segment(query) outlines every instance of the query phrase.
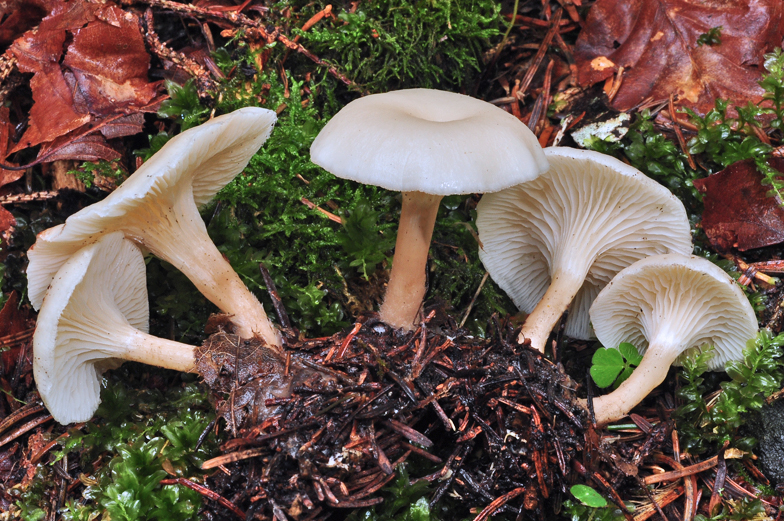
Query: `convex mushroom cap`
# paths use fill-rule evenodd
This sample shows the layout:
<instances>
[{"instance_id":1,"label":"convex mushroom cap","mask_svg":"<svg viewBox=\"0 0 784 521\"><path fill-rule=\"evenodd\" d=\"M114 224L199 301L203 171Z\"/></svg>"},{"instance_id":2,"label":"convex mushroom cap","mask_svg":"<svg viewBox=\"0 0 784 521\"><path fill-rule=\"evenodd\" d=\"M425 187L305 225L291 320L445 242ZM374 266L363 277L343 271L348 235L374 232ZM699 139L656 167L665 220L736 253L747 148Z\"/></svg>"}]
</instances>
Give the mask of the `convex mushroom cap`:
<instances>
[{"instance_id":1,"label":"convex mushroom cap","mask_svg":"<svg viewBox=\"0 0 784 521\"><path fill-rule=\"evenodd\" d=\"M382 320L396 327L411 328L423 299L425 290L425 266L434 224L440 200L446 195L496 191L534 178L547 169L547 161L533 133L515 117L488 103L461 94L427 89L411 89L367 96L351 102L332 118L311 146L311 161L339 177L403 192L403 203L392 271L384 303L380 311Z\"/></svg>"},{"instance_id":2,"label":"convex mushroom cap","mask_svg":"<svg viewBox=\"0 0 784 521\"><path fill-rule=\"evenodd\" d=\"M33 339L34 356L33 372L41 398L55 420L63 424L91 419L100 402L100 376L103 370L117 367L123 360L136 361L180 371L194 371L194 347L147 335L149 312L144 258L138 247L124 238L120 231L104 235L97 241L76 252L58 271L41 306Z\"/></svg>"},{"instance_id":3,"label":"convex mushroom cap","mask_svg":"<svg viewBox=\"0 0 784 521\"><path fill-rule=\"evenodd\" d=\"M575 338L589 339L592 335L588 319L588 309L601 288L620 270L638 260L651 255L674 252L688 254L692 251L689 222L683 204L665 188L619 160L597 152L560 147L544 149L551 169L538 178L497 193L484 195L477 208L477 226L482 247L479 256L490 275L522 311L529 313L518 340L530 339L533 347L543 352L547 338L564 311L571 305L565 333Z\"/></svg>"},{"instance_id":4,"label":"convex mushroom cap","mask_svg":"<svg viewBox=\"0 0 784 521\"><path fill-rule=\"evenodd\" d=\"M28 281L29 298L36 309L40 306L47 288L62 264L80 248L97 240L101 235L119 230L127 237L183 272L206 297L226 313L231 314L241 336L249 337L258 332L268 344L279 345L278 337L260 303L246 287L211 241L198 210L242 170L268 137L276 120L275 112L264 109L250 107L226 114L176 136L105 199L70 216L64 224L42 232L29 252Z\"/></svg>"},{"instance_id":5,"label":"convex mushroom cap","mask_svg":"<svg viewBox=\"0 0 784 521\"><path fill-rule=\"evenodd\" d=\"M709 363L709 370L722 370L729 360L742 360L743 347L757 334L758 324L753 309L742 291L725 272L707 260L699 257L669 254L650 257L637 262L623 270L599 293L590 310L590 318L599 341L606 347L616 347L622 342L632 343L645 356L631 376L612 393L593 399L596 422L601 425L620 419L665 379L670 366L686 352L713 346L716 353Z\"/></svg>"}]
</instances>

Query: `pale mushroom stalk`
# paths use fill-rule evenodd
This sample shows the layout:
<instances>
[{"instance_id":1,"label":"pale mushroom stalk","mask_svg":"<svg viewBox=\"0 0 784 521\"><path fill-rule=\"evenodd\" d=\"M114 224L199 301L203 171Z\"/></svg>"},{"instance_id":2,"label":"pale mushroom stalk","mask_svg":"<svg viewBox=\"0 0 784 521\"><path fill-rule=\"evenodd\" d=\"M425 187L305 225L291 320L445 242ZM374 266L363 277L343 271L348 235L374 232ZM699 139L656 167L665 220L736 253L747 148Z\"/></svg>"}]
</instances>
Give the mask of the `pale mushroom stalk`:
<instances>
[{"instance_id":1,"label":"pale mushroom stalk","mask_svg":"<svg viewBox=\"0 0 784 521\"><path fill-rule=\"evenodd\" d=\"M548 163L534 134L520 120L496 106L465 95L428 89L410 89L366 96L351 102L330 120L311 145L311 161L337 176L403 193L403 207L390 280L380 313L381 319L397 328L412 330L425 294L425 265L439 203L443 196L497 191L535 178L548 169Z\"/></svg>"},{"instance_id":2,"label":"pale mushroom stalk","mask_svg":"<svg viewBox=\"0 0 784 521\"><path fill-rule=\"evenodd\" d=\"M648 257L633 264L621 271L597 296L590 310L590 317L598 337L604 346L615 347L624 341L635 345L644 356L640 364L627 380L611 393L592 400L597 425L604 425L624 417L655 388L663 382L671 365L678 363L684 352L712 346L716 354L708 361L708 370L722 370L727 361L741 359L743 347L757 332L758 326L755 314L744 294L727 274L706 259L676 254L667 254ZM581 404L587 408L587 400L581 400Z\"/></svg>"},{"instance_id":3,"label":"pale mushroom stalk","mask_svg":"<svg viewBox=\"0 0 784 521\"><path fill-rule=\"evenodd\" d=\"M157 256L184 272L204 295L225 313L230 314L240 336L247 338L259 334L269 346L280 346L280 341L261 304L245 286L211 241L198 210L210 201L216 193L242 171L270 134L276 119L275 113L266 109L247 107L219 117L176 136L104 200L89 206L70 216L65 223L40 233L28 253L28 293L34 308L39 308L48 287L59 268L78 250L105 235L119 230Z\"/></svg>"},{"instance_id":4,"label":"pale mushroom stalk","mask_svg":"<svg viewBox=\"0 0 784 521\"><path fill-rule=\"evenodd\" d=\"M248 289L228 262L210 239L205 224L193 202L191 185L181 185L171 194L162 194L158 205L149 205L137 212L133 221L125 225L124 234L160 258L164 259L188 277L203 295L225 313L230 315L239 335L244 338L250 338L258 333L269 345L278 346L280 341L260 302ZM174 235L171 230L179 230Z\"/></svg>"},{"instance_id":5,"label":"pale mushroom stalk","mask_svg":"<svg viewBox=\"0 0 784 521\"><path fill-rule=\"evenodd\" d=\"M119 321L110 323L105 321L95 321L90 324L79 324L85 326L82 341L94 346L98 346L110 339L106 346L111 353L112 358L127 361L137 362L182 372L196 372L195 365L195 348L189 345L147 334ZM74 320L70 325L76 325ZM111 331L105 326L111 326Z\"/></svg>"},{"instance_id":6,"label":"pale mushroom stalk","mask_svg":"<svg viewBox=\"0 0 784 521\"><path fill-rule=\"evenodd\" d=\"M140 248L117 231L105 235L72 255L57 272L41 306L33 339L33 372L41 398L55 419L62 424L78 421L86 421L93 415L100 402L101 374L104 370L117 367L124 361L134 361L185 372L195 372L195 347L148 335L149 309L146 287L145 263Z\"/></svg>"},{"instance_id":7,"label":"pale mushroom stalk","mask_svg":"<svg viewBox=\"0 0 784 521\"><path fill-rule=\"evenodd\" d=\"M653 342L649 346L641 363L625 381L614 392L593 399L593 407L597 424L602 425L616 421L624 417L656 387L664 381L670 368L680 354L686 347L682 346L668 346L664 343ZM587 400L581 400L581 404L587 408Z\"/></svg>"},{"instance_id":8,"label":"pale mushroom stalk","mask_svg":"<svg viewBox=\"0 0 784 521\"><path fill-rule=\"evenodd\" d=\"M415 321L425 293L426 269L427 259L436 218L442 196L413 191L404 193L400 221L396 243L394 261L383 305L380 310L380 317L384 322L397 328L410 328Z\"/></svg>"},{"instance_id":9,"label":"pale mushroom stalk","mask_svg":"<svg viewBox=\"0 0 784 521\"><path fill-rule=\"evenodd\" d=\"M477 206L477 227L481 246L479 257L492 278L510 297L521 311L529 313L518 340L521 344L528 338L533 348L543 352L550 332L566 310L570 310L564 333L573 338L590 339L593 335L588 318L588 309L601 288L621 269L646 256L671 252L690 253L692 249L689 221L682 203L665 188L619 160L596 152L559 147L544 149L551 168L540 177L495 193L485 194Z\"/></svg>"},{"instance_id":10,"label":"pale mushroom stalk","mask_svg":"<svg viewBox=\"0 0 784 521\"><path fill-rule=\"evenodd\" d=\"M526 319L518 338L518 342L522 343L527 339L531 341L531 346L543 352L548 338L555 325L573 300L575 296L581 288L585 279L585 274L577 275L567 272L558 272L552 277L552 281L545 294L531 313Z\"/></svg>"}]
</instances>

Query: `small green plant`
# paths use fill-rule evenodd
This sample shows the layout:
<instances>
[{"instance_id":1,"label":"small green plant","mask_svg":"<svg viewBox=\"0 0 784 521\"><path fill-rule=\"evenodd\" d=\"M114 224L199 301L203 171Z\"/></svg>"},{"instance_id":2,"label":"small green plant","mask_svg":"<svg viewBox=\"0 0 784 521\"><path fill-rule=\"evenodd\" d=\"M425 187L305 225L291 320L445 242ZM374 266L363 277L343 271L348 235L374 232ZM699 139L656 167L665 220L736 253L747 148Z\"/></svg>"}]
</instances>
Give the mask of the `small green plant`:
<instances>
[{"instance_id":1,"label":"small green plant","mask_svg":"<svg viewBox=\"0 0 784 521\"><path fill-rule=\"evenodd\" d=\"M200 479L202 462L208 458L216 448L216 443L211 437L197 450L198 438L214 416L204 391L192 382L172 386L164 392L149 389L147 385L133 385L133 381L148 374L145 367L141 375L137 373L141 366L131 365L112 372L102 393L102 403L93 419L80 429L71 429L59 449L52 452L49 464L39 465L40 478L35 481L45 485L52 473L52 465L66 457L78 457L89 485L82 494L88 502L69 502L62 513L63 519L71 521L88 521L102 515L113 520L132 521L152 520L171 521L197 520L202 503L201 494L180 485L159 485L160 481L170 473L192 479ZM23 518L35 520L47 503L44 492L31 488L16 504ZM94 468L93 463L104 458L107 451L112 454L107 462Z\"/></svg>"},{"instance_id":2,"label":"small green plant","mask_svg":"<svg viewBox=\"0 0 784 521\"><path fill-rule=\"evenodd\" d=\"M774 519L766 514L765 508L761 500L744 497L739 500L728 500L722 503L722 507L719 512L710 517L700 514L694 516L694 521L771 521Z\"/></svg>"},{"instance_id":3,"label":"small green plant","mask_svg":"<svg viewBox=\"0 0 784 521\"><path fill-rule=\"evenodd\" d=\"M715 387L706 383L706 373L709 359L714 355L710 350L684 359L682 377L686 384L678 390L677 395L683 402L674 413L681 438L681 445L692 454L699 454L730 441L732 446L749 452L756 442L753 438L740 435L739 428L744 422L744 414L761 409L767 396L780 389L784 378L784 363L781 359L781 347L784 343L784 334L775 337L766 329L762 329L755 338L749 341L743 352L743 361L729 361L724 368L731 380L720 382L721 392L709 405L704 396Z\"/></svg>"},{"instance_id":4,"label":"small green plant","mask_svg":"<svg viewBox=\"0 0 784 521\"><path fill-rule=\"evenodd\" d=\"M203 122L209 114L209 108L203 106L199 98L198 92L193 80L189 80L181 86L167 79L165 85L170 97L170 98L162 103L157 115L162 118L173 118L181 125L181 131L187 130Z\"/></svg>"},{"instance_id":5,"label":"small green plant","mask_svg":"<svg viewBox=\"0 0 784 521\"><path fill-rule=\"evenodd\" d=\"M574 497L580 501L584 505L595 508L599 508L607 506L608 503L606 499L594 489L586 485L578 484L571 487L570 491Z\"/></svg>"},{"instance_id":6,"label":"small green plant","mask_svg":"<svg viewBox=\"0 0 784 521\"><path fill-rule=\"evenodd\" d=\"M393 482L382 490L385 501L377 507L372 507L355 511L346 518L347 521L438 521L435 511L431 510L426 496L431 492L430 483L424 479L411 484L406 466L402 465L398 469L398 475Z\"/></svg>"},{"instance_id":7,"label":"small green plant","mask_svg":"<svg viewBox=\"0 0 784 521\"><path fill-rule=\"evenodd\" d=\"M721 32L724 26L717 26L712 28L706 33L700 35L697 40L697 45L700 46L704 45L713 46L717 46L721 44Z\"/></svg>"},{"instance_id":8,"label":"small green plant","mask_svg":"<svg viewBox=\"0 0 784 521\"><path fill-rule=\"evenodd\" d=\"M693 154L704 154L709 163L718 166L710 168L712 171L726 167L738 161L753 159L758 169L764 176L763 184L770 186L770 195L776 195L784 201L784 182L780 178L782 174L768 164L767 160L773 146L762 142L757 136L754 129L761 127L761 117L771 115L775 116L769 125L773 128L781 130L784 123L784 55L781 49L777 49L773 52L765 55L764 66L767 72L759 83L765 91L764 100L769 104L754 104L750 102L744 107L736 106L737 118L728 117L728 101L716 99L715 107L702 117L689 109L685 110L698 129L697 135L688 141L689 152Z\"/></svg>"},{"instance_id":9,"label":"small green plant","mask_svg":"<svg viewBox=\"0 0 784 521\"><path fill-rule=\"evenodd\" d=\"M626 518L621 510L616 505L609 505L597 508L578 502L568 499L564 501L562 515L574 521L624 521Z\"/></svg>"},{"instance_id":10,"label":"small green plant","mask_svg":"<svg viewBox=\"0 0 784 521\"><path fill-rule=\"evenodd\" d=\"M171 136L164 132L160 132L155 135L148 135L149 147L136 150L132 153L137 157L141 158L143 162L147 161L165 145L171 137Z\"/></svg>"},{"instance_id":11,"label":"small green plant","mask_svg":"<svg viewBox=\"0 0 784 521\"><path fill-rule=\"evenodd\" d=\"M125 179L126 175L125 171L116 164L118 163L102 160L96 163L94 162L84 162L75 170L69 170L67 174L74 175L78 179L84 183L85 187L90 188L94 185L96 175L111 179L118 185Z\"/></svg>"},{"instance_id":12,"label":"small green plant","mask_svg":"<svg viewBox=\"0 0 784 521\"><path fill-rule=\"evenodd\" d=\"M766 92L763 98L770 101L773 106L768 113L772 113L776 116L770 123L770 127L780 130L784 130L784 53L781 48L777 48L772 52L764 56L764 64L767 74L760 82L760 84Z\"/></svg>"},{"instance_id":13,"label":"small green plant","mask_svg":"<svg viewBox=\"0 0 784 521\"><path fill-rule=\"evenodd\" d=\"M379 226L378 221L382 211L374 211L368 203L363 201L357 204L354 211L343 217L343 228L338 234L338 239L345 252L353 259L348 266L356 267L358 272L368 281L369 273L374 272L378 264L388 259L387 255L391 250L395 243L394 223L382 230Z\"/></svg>"},{"instance_id":14,"label":"small green plant","mask_svg":"<svg viewBox=\"0 0 784 521\"><path fill-rule=\"evenodd\" d=\"M606 348L599 348L593 355L590 373L593 380L599 388L605 388L611 385L616 388L631 375L635 367L639 365L643 357L639 353L634 345L624 342L619 345L618 349Z\"/></svg>"},{"instance_id":15,"label":"small green plant","mask_svg":"<svg viewBox=\"0 0 784 521\"><path fill-rule=\"evenodd\" d=\"M587 143L588 148L604 153L627 159L631 165L663 184L679 196L687 207L700 200L701 196L693 186L693 180L701 176L689 167L687 158L678 145L655 128L652 116L648 110L643 110L636 117L623 139L619 142L612 142L594 138Z\"/></svg>"}]
</instances>

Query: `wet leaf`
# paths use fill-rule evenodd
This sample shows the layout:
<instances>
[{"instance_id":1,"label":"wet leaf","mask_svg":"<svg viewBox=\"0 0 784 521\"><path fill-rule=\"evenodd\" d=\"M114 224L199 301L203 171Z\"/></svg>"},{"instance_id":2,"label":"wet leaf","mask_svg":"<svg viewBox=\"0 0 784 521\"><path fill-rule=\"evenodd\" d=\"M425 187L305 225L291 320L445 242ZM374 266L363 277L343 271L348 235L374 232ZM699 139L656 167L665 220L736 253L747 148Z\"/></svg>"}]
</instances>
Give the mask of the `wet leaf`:
<instances>
[{"instance_id":1,"label":"wet leaf","mask_svg":"<svg viewBox=\"0 0 784 521\"><path fill-rule=\"evenodd\" d=\"M19 307L19 295L16 291L12 291L0 312L0 337L5 337L21 333L26 330L28 326L27 321L29 308L25 307ZM20 346L18 344L11 349L2 352L0 356L0 362L5 369L5 375L11 374L18 358Z\"/></svg>"},{"instance_id":2,"label":"wet leaf","mask_svg":"<svg viewBox=\"0 0 784 521\"><path fill-rule=\"evenodd\" d=\"M721 251L726 251L734 247L742 251L784 242L784 210L777 198L768 196L768 190L762 183L763 176L757 169L753 160L745 160L734 164L719 172L704 179L695 180L694 185L704 196L704 210L702 220L702 226L712 245ZM784 171L784 158L772 158L768 164L779 171Z\"/></svg>"},{"instance_id":3,"label":"wet leaf","mask_svg":"<svg viewBox=\"0 0 784 521\"><path fill-rule=\"evenodd\" d=\"M9 107L0 107L0 161L3 161L7 154L9 141L13 128L9 119ZM19 179L24 175L24 171L18 170L14 170L0 169L0 188Z\"/></svg>"},{"instance_id":4,"label":"wet leaf","mask_svg":"<svg viewBox=\"0 0 784 521\"><path fill-rule=\"evenodd\" d=\"M596 490L588 486L579 484L571 487L570 491L579 501L588 506L596 508L607 506L607 502L605 498L600 495Z\"/></svg>"},{"instance_id":5,"label":"wet leaf","mask_svg":"<svg viewBox=\"0 0 784 521\"><path fill-rule=\"evenodd\" d=\"M117 7L109 6L98 14L110 21L96 20L73 32L73 41L68 47L63 64L70 72L65 76L74 89L74 99L78 110L97 116L103 116L117 113L119 108L145 106L156 94L156 84L147 82L147 72L151 61L138 25L133 17L127 16Z\"/></svg>"},{"instance_id":6,"label":"wet leaf","mask_svg":"<svg viewBox=\"0 0 784 521\"><path fill-rule=\"evenodd\" d=\"M105 138L99 133L90 134L69 142L67 138L62 138L54 141L50 146L42 147L39 156L41 157L46 156L46 162L51 162L59 160L76 160L97 162L101 160L112 161L119 159L122 155L109 145ZM50 155L51 149L56 151ZM62 144L63 140L67 143Z\"/></svg>"},{"instance_id":7,"label":"wet leaf","mask_svg":"<svg viewBox=\"0 0 784 521\"><path fill-rule=\"evenodd\" d=\"M34 104L30 112L28 129L11 152L44 143L49 143L85 125L122 112L130 116L101 129L108 139L140 132L141 124L138 119L133 119L133 108L140 111L157 95L158 83L149 83L147 77L150 60L136 18L114 6L56 0L50 5L51 13L42 20L37 29L28 31L14 42L9 51L17 58L20 71L35 73L30 83ZM79 159L87 156L80 155L68 158ZM92 157L106 158L106 154L97 156Z\"/></svg>"},{"instance_id":8,"label":"wet leaf","mask_svg":"<svg viewBox=\"0 0 784 521\"><path fill-rule=\"evenodd\" d=\"M703 114L712 108L716 98L729 99L740 105L761 99L764 92L758 84L762 55L781 44L784 28L784 5L778 0L600 0L590 10L585 29L577 39L575 54L580 85L588 86L614 76L620 67L624 68L622 84L612 103L617 110L628 110L646 98L667 99L672 92L685 105ZM720 44L699 46L699 39L717 26L722 26Z\"/></svg>"},{"instance_id":9,"label":"wet leaf","mask_svg":"<svg viewBox=\"0 0 784 521\"><path fill-rule=\"evenodd\" d=\"M12 42L19 36L29 29L37 25L42 18L49 12L45 5L45 1L27 0L10 0L0 4L0 42L0 46L4 47Z\"/></svg>"}]
</instances>

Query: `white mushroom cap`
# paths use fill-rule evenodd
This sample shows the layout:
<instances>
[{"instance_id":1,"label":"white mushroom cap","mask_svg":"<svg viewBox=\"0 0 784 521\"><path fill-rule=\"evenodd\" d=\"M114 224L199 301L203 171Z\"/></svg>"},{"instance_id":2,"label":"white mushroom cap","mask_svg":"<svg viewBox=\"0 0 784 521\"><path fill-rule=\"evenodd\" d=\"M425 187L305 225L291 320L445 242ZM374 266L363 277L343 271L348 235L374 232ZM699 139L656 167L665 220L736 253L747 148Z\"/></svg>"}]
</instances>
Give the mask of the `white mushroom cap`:
<instances>
[{"instance_id":1,"label":"white mushroom cap","mask_svg":"<svg viewBox=\"0 0 784 521\"><path fill-rule=\"evenodd\" d=\"M416 191L436 195L447 195L496 191L534 178L547 169L547 161L534 134L518 119L498 107L471 97L450 92L427 89L410 89L366 96L351 102L329 121L311 146L311 160L336 176L397 191Z\"/></svg>"},{"instance_id":2,"label":"white mushroom cap","mask_svg":"<svg viewBox=\"0 0 784 521\"><path fill-rule=\"evenodd\" d=\"M747 341L755 336L758 330L758 323L754 312L746 296L728 274L705 258L672 254L651 256L635 263L621 271L599 294L590 310L590 318L599 341L606 347L616 347L624 341L636 346L642 355L651 343L673 350L676 356L691 348L701 349L712 345L715 349L715 356L709 361L709 370L722 370L728 361L742 359L742 353Z\"/></svg>"},{"instance_id":3,"label":"white mushroom cap","mask_svg":"<svg viewBox=\"0 0 784 521\"><path fill-rule=\"evenodd\" d=\"M41 307L33 340L34 351L33 370L39 394L55 420L63 424L89 420L100 403L100 375L105 369L117 367L123 360L135 360L171 368L186 369L193 365L193 351L191 347L147 335L149 314L144 260L139 248L124 238L122 232L113 232L75 253L58 271ZM149 350L159 350L148 357ZM187 367L181 367L183 358Z\"/></svg>"},{"instance_id":4,"label":"white mushroom cap","mask_svg":"<svg viewBox=\"0 0 784 521\"><path fill-rule=\"evenodd\" d=\"M277 339L260 304L247 289L211 242L197 208L206 203L226 184L242 170L268 137L276 120L275 112L251 107L218 117L202 125L177 135L108 197L70 216L65 224L43 232L28 253L30 261L27 272L29 298L36 309L40 306L47 287L63 262L82 247L95 241L103 234L121 230L128 237L185 273L203 294L225 312L234 313L248 330L261 331L268 343L277 344Z\"/></svg>"},{"instance_id":5,"label":"white mushroom cap","mask_svg":"<svg viewBox=\"0 0 784 521\"><path fill-rule=\"evenodd\" d=\"M606 347L616 347L622 342L630 342L644 355L643 360L627 380L611 393L592 400L597 424L602 425L620 419L666 378L669 367L688 352L714 346L716 355L709 361L709 370L720 370L730 360L740 360L746 343L756 335L758 326L754 311L744 294L728 275L706 259L676 254L666 254L643 259L621 271L598 295L589 313L598 338Z\"/></svg>"},{"instance_id":6,"label":"white mushroom cap","mask_svg":"<svg viewBox=\"0 0 784 521\"><path fill-rule=\"evenodd\" d=\"M477 208L477 225L481 242L480 258L493 279L522 311L548 314L538 333L526 334L536 348L542 350L548 334L570 302L571 306L565 332L570 336L587 340L592 336L587 313L591 303L600 290L619 271L637 260L651 255L673 252L689 254L692 249L689 223L683 204L665 188L625 163L597 152L560 147L544 149L551 169L538 178L500 192L484 195ZM523 329L524 333L535 315L531 314ZM548 291L548 301L542 301Z\"/></svg>"}]
</instances>

